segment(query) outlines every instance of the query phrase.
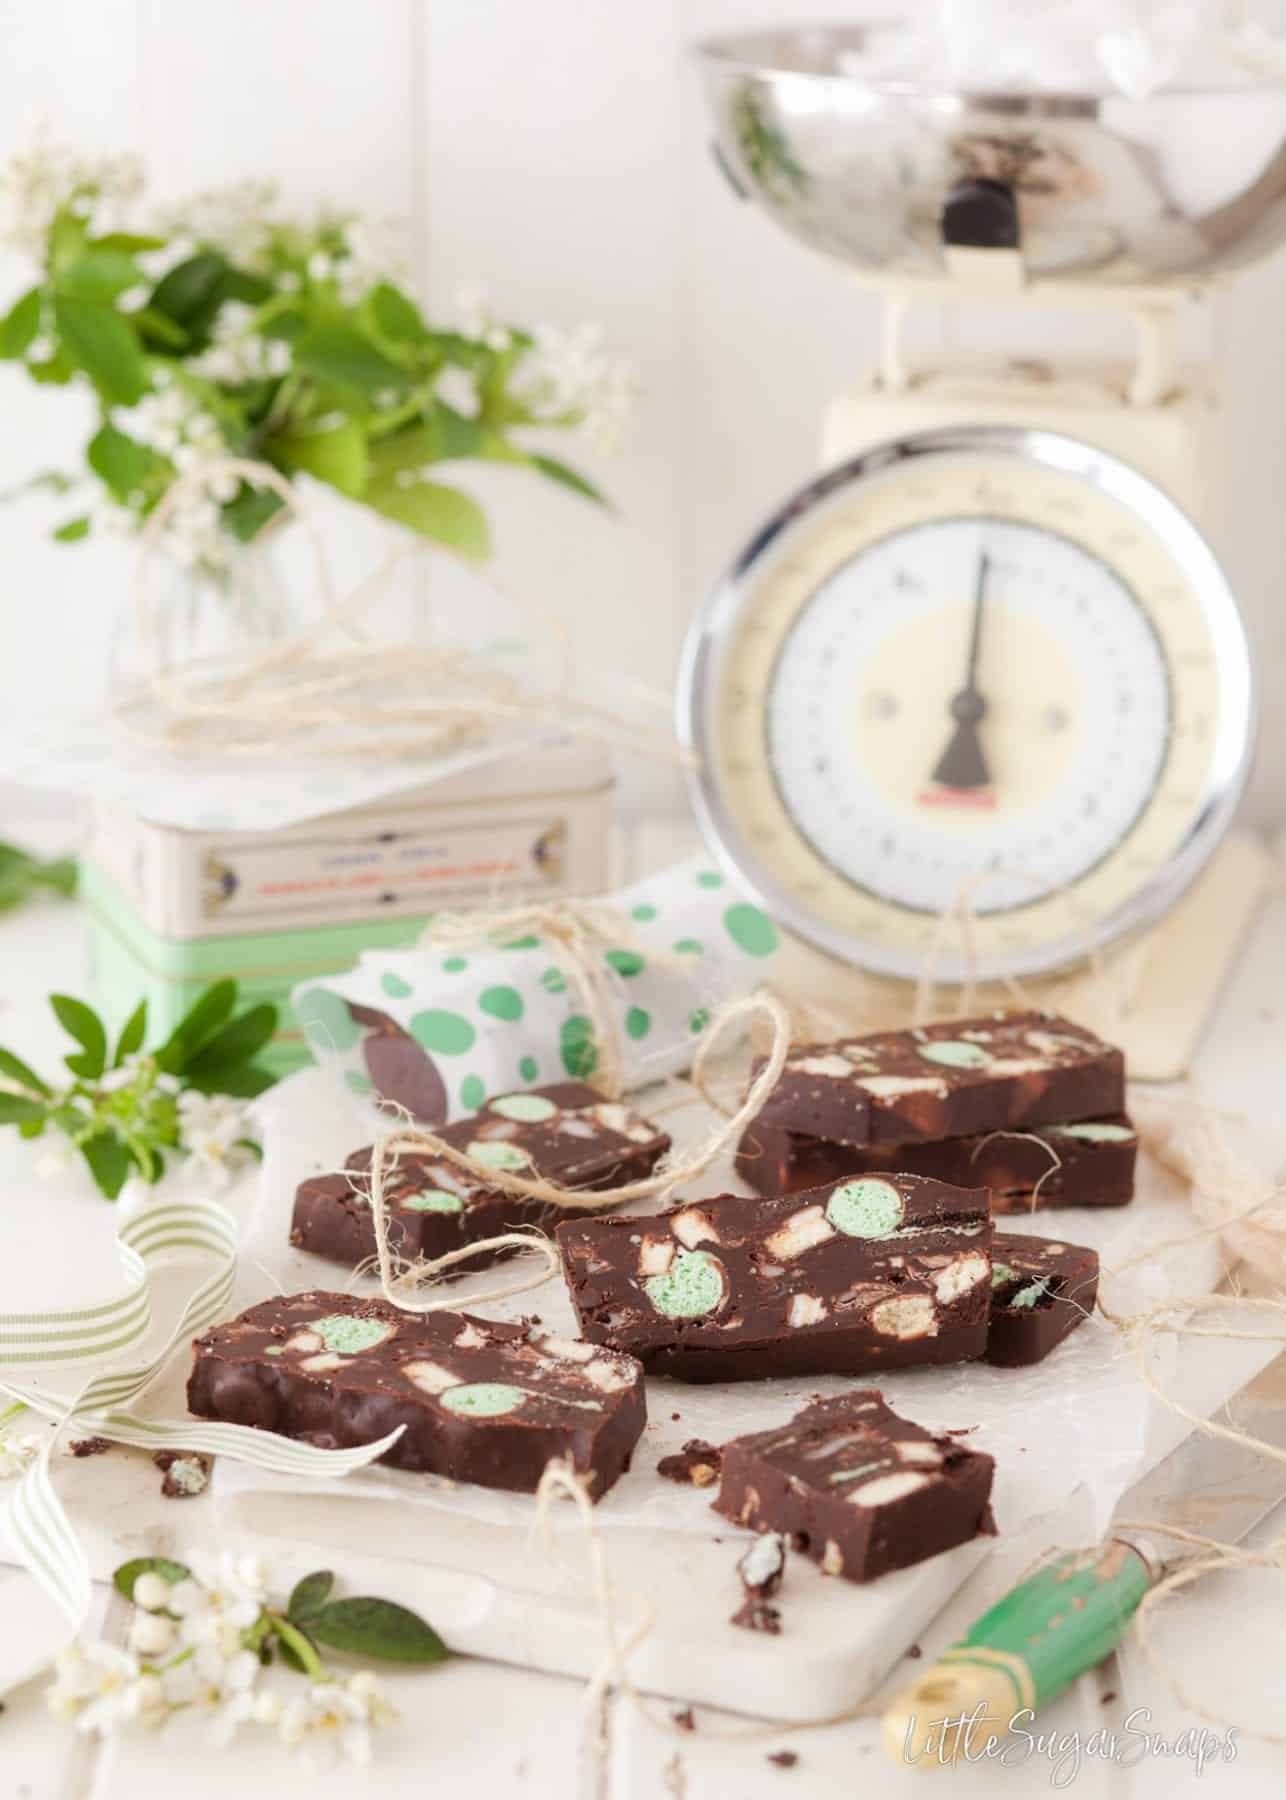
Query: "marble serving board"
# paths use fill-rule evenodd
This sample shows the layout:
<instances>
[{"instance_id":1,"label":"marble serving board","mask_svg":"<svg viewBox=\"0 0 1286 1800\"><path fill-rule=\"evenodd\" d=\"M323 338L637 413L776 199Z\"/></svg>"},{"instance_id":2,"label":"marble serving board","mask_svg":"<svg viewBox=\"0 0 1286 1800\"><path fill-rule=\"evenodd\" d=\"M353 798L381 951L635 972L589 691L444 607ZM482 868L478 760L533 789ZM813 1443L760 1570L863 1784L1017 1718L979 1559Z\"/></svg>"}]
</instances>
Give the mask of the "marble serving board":
<instances>
[{"instance_id":1,"label":"marble serving board","mask_svg":"<svg viewBox=\"0 0 1286 1800\"><path fill-rule=\"evenodd\" d=\"M377 1467L336 1483L297 1483L221 1460L209 1495L183 1504L160 1498L158 1474L147 1457L120 1449L85 1461L57 1458L57 1485L100 1579L127 1554L180 1553L188 1543L266 1542L283 1579L307 1566L337 1566L346 1584L401 1598L433 1619L453 1647L470 1654L588 1678L602 1666L606 1645L584 1530L571 1506L556 1507L548 1542L537 1538L532 1500ZM872 1690L993 1546L987 1538L865 1587L825 1578L805 1558L792 1558L781 1597L782 1635L751 1634L728 1623L741 1595L734 1565L749 1537L709 1511L709 1494L659 1479L655 1464L691 1436L716 1441L786 1420L810 1395L842 1392L851 1381L818 1377L704 1387L649 1381L649 1423L629 1473L596 1509L624 1633L648 1615L652 1624L628 1663L642 1688L783 1721L825 1718ZM1182 1437L1186 1426L1149 1397L1114 1333L1095 1316L1041 1366L1017 1371L976 1364L886 1374L879 1383L895 1409L931 1428L968 1430L968 1442L997 1456L994 1510L1002 1534L1060 1512L1074 1494L1089 1537L1105 1528L1118 1495ZM262 1178L230 1196L245 1225L236 1304L306 1287L374 1287L288 1245L293 1188L304 1175L335 1166L371 1133L371 1114L326 1071L311 1070L285 1081L263 1100L266 1154ZM66 1296L68 1283L89 1301L110 1278L110 1209L65 1194L10 1224L5 1245L52 1282ZM1096 1246L1107 1271L1192 1226L1182 1187L1149 1162L1134 1204L1118 1211L1057 1211L1005 1222ZM1272 1347L1202 1342L1196 1356L1163 1339L1152 1372L1189 1407L1212 1411L1266 1361ZM1202 1240L1107 1282L1113 1304L1133 1309L1174 1292L1209 1292L1223 1273L1214 1245ZM494 1317L536 1312L550 1330L575 1333L573 1313L560 1281L478 1310ZM675 1085L637 1097L642 1111L653 1101L679 1144L706 1134L711 1116ZM179 1357L146 1403L155 1416L182 1418L185 1359ZM158 1314L178 1305L191 1273L179 1266L164 1274ZM726 1165L684 1194L691 1199L736 1185ZM456 1284L462 1309L480 1278ZM73 1205L82 1230L67 1234L65 1208ZM57 1635L51 1616L31 1625Z\"/></svg>"}]
</instances>

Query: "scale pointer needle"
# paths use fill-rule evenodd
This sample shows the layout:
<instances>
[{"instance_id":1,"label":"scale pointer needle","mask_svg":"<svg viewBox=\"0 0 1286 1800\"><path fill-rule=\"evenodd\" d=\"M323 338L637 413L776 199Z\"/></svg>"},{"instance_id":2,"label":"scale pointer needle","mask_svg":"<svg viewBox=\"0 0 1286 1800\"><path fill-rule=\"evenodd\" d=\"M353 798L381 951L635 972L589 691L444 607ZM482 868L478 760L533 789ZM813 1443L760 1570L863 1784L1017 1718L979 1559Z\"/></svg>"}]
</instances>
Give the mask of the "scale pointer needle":
<instances>
[{"instance_id":1,"label":"scale pointer needle","mask_svg":"<svg viewBox=\"0 0 1286 1800\"><path fill-rule=\"evenodd\" d=\"M979 690L977 681L990 562L984 551L979 558L976 579L968 654L964 683L951 699L949 712L956 727L932 774L931 780L937 787L973 794L991 787L991 777L981 743L979 727L987 712L987 702Z\"/></svg>"}]
</instances>

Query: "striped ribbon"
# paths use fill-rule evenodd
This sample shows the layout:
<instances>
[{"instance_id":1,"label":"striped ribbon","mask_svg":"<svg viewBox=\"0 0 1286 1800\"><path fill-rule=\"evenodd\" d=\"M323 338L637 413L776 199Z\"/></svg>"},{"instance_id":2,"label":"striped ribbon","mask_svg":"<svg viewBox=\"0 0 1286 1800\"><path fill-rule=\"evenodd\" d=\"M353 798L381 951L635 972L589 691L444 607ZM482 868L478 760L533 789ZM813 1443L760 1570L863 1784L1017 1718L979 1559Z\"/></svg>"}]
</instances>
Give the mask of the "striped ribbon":
<instances>
[{"instance_id":1,"label":"striped ribbon","mask_svg":"<svg viewBox=\"0 0 1286 1800\"><path fill-rule=\"evenodd\" d=\"M129 1409L191 1335L228 1315L236 1273L237 1226L230 1212L215 1200L194 1200L154 1205L122 1223L115 1239L127 1288L120 1298L95 1307L30 1313L0 1312L0 1391L54 1422L56 1429L19 1483L7 1513L8 1531L21 1561L63 1613L72 1637L85 1627L93 1591L88 1560L53 1486L49 1462L62 1430L73 1424L84 1433L141 1448L181 1447L240 1460L262 1468L303 1477L336 1478L375 1461L398 1439L400 1429L373 1443L346 1450L323 1450L250 1427L183 1419L141 1419ZM56 1397L15 1377L17 1365L78 1366L127 1349L141 1342L152 1324L151 1274L160 1262L195 1252L214 1264L189 1296L175 1326L159 1353L147 1360L90 1376L70 1399ZM21 1681L38 1672L38 1665L21 1673Z\"/></svg>"}]
</instances>

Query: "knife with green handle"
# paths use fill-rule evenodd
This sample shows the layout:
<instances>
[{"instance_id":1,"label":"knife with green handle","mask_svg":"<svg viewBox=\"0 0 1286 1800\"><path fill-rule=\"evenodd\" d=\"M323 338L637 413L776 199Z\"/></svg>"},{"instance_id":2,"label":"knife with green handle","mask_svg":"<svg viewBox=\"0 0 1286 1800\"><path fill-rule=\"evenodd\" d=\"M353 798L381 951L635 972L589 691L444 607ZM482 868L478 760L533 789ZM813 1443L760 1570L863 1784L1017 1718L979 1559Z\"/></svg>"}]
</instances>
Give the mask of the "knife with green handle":
<instances>
[{"instance_id":1,"label":"knife with green handle","mask_svg":"<svg viewBox=\"0 0 1286 1800\"><path fill-rule=\"evenodd\" d=\"M1169 1525L1233 1545L1286 1499L1286 1475L1280 1466L1243 1445L1197 1431L1123 1496L1115 1512L1120 1524L1100 1547L1058 1554L1006 1593L910 1687L896 1697L884 1714L884 1744L893 1761L922 1769L949 1766L965 1745L965 1734L950 1721L977 1718L970 1741L980 1745L990 1733L1002 1738L1015 1714L1039 1709L1117 1647L1147 1590L1185 1549L1165 1532ZM1218 1423L1279 1448L1286 1448L1286 1355L1280 1355L1216 1415Z\"/></svg>"}]
</instances>

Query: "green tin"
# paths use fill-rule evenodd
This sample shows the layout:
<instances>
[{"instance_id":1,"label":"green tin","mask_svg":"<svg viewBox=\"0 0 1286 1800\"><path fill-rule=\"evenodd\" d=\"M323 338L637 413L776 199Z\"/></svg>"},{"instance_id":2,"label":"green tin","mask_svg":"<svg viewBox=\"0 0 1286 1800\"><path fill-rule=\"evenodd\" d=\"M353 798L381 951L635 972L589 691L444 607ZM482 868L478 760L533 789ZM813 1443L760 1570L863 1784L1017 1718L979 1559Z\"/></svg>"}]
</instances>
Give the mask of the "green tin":
<instances>
[{"instance_id":1,"label":"green tin","mask_svg":"<svg viewBox=\"0 0 1286 1800\"><path fill-rule=\"evenodd\" d=\"M120 1024L141 998L147 997L152 1033L159 1036L169 1031L207 984L229 976L239 981L243 1003L273 1002L280 1010L279 1030L260 1060L281 1076L314 1060L290 1004L290 992L303 980L350 970L363 950L408 948L419 941L429 914L235 935L184 939L162 937L147 926L115 884L92 864L84 864L79 891L87 917L90 982L94 1000L109 1021Z\"/></svg>"}]
</instances>

